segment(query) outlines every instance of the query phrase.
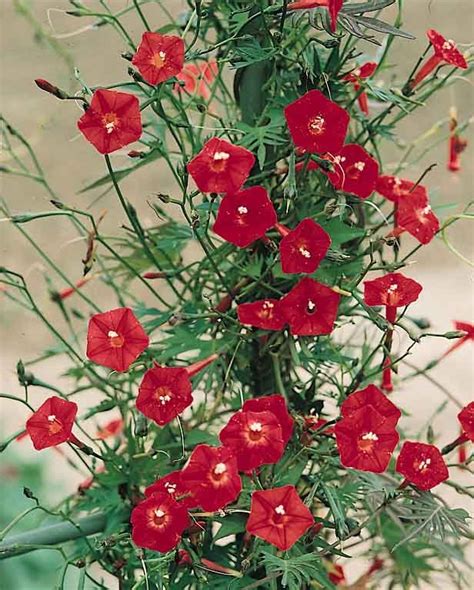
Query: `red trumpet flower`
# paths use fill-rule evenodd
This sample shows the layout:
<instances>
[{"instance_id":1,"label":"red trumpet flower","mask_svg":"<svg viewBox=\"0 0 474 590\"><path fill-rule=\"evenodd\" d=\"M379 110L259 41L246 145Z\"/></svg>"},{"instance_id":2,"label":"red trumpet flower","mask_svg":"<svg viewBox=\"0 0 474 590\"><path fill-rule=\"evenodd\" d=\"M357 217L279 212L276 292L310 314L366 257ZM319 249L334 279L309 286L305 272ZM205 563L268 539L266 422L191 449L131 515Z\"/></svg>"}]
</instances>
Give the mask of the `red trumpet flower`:
<instances>
[{"instance_id":1,"label":"red trumpet flower","mask_svg":"<svg viewBox=\"0 0 474 590\"><path fill-rule=\"evenodd\" d=\"M219 438L223 445L233 450L237 459L239 471L251 471L262 465L277 463L282 457L285 445L283 439L282 428L277 417L271 411L239 411L232 416L226 426L220 431Z\"/></svg>"},{"instance_id":2,"label":"red trumpet flower","mask_svg":"<svg viewBox=\"0 0 474 590\"><path fill-rule=\"evenodd\" d=\"M399 439L393 420L387 419L371 405L361 408L342 418L335 426L336 440L340 456L341 463L345 466L364 471L379 473L385 471Z\"/></svg>"},{"instance_id":3,"label":"red trumpet flower","mask_svg":"<svg viewBox=\"0 0 474 590\"><path fill-rule=\"evenodd\" d=\"M176 547L180 540L183 532L190 524L187 508L175 500L170 494L165 492L152 495L141 502L134 508L131 515L132 539L137 546L165 553Z\"/></svg>"},{"instance_id":4,"label":"red trumpet flower","mask_svg":"<svg viewBox=\"0 0 474 590\"><path fill-rule=\"evenodd\" d=\"M274 414L280 425L282 433L282 438L285 445L286 445L292 436L294 425L294 421L288 411L285 399L281 394L274 394L250 399L246 400L243 405L242 410L245 411L257 412L268 411Z\"/></svg>"},{"instance_id":5,"label":"red trumpet flower","mask_svg":"<svg viewBox=\"0 0 474 590\"><path fill-rule=\"evenodd\" d=\"M130 308L118 308L102 313L93 315L89 322L87 340L87 357L95 363L112 369L119 372L125 372L129 367L149 345L150 340Z\"/></svg>"},{"instance_id":6,"label":"red trumpet flower","mask_svg":"<svg viewBox=\"0 0 474 590\"><path fill-rule=\"evenodd\" d=\"M243 147L234 145L225 140L217 138L212 138L205 144L200 152L188 163L187 168L200 191L206 193L215 193L232 194L239 190L247 179L255 161L255 157L250 151Z\"/></svg>"},{"instance_id":7,"label":"red trumpet flower","mask_svg":"<svg viewBox=\"0 0 474 590\"><path fill-rule=\"evenodd\" d=\"M137 51L133 57L132 64L136 66L144 79L151 85L157 85L175 76L181 72L184 62L184 43L181 37L169 35L163 35L153 32L146 32L142 34L142 39Z\"/></svg>"},{"instance_id":8,"label":"red trumpet flower","mask_svg":"<svg viewBox=\"0 0 474 590\"><path fill-rule=\"evenodd\" d=\"M443 354L442 358L446 357L449 354L461 346L468 341L474 341L474 324L459 321L455 321L454 324L456 330L465 332L466 334L460 338Z\"/></svg>"},{"instance_id":9,"label":"red trumpet flower","mask_svg":"<svg viewBox=\"0 0 474 590\"><path fill-rule=\"evenodd\" d=\"M243 324L267 330L281 330L285 324L285 320L281 314L280 307L280 301L275 299L265 299L249 303L239 304L237 308L238 319Z\"/></svg>"},{"instance_id":10,"label":"red trumpet flower","mask_svg":"<svg viewBox=\"0 0 474 590\"><path fill-rule=\"evenodd\" d=\"M76 440L72 432L74 422L78 409L77 404L63 399L56 396L52 396L43 403L26 422L26 431L30 437L36 450L42 450L42 449L55 446L70 440Z\"/></svg>"},{"instance_id":11,"label":"red trumpet flower","mask_svg":"<svg viewBox=\"0 0 474 590\"><path fill-rule=\"evenodd\" d=\"M193 493L183 482L181 477L182 471L180 470L176 470L160 478L145 489L145 496L147 497L165 492L167 493L175 500L182 503L189 509L197 507L199 505Z\"/></svg>"},{"instance_id":12,"label":"red trumpet flower","mask_svg":"<svg viewBox=\"0 0 474 590\"><path fill-rule=\"evenodd\" d=\"M387 423L395 427L401 415L400 411L375 385L369 385L364 389L350 394L344 401L341 406L341 416L346 417L361 409L371 406L385 419Z\"/></svg>"},{"instance_id":13,"label":"red trumpet flower","mask_svg":"<svg viewBox=\"0 0 474 590\"><path fill-rule=\"evenodd\" d=\"M349 114L341 107L327 98L319 90L311 90L300 98L285 107L285 116L295 146L311 153L328 153L337 154L343 146L349 122Z\"/></svg>"},{"instance_id":14,"label":"red trumpet flower","mask_svg":"<svg viewBox=\"0 0 474 590\"><path fill-rule=\"evenodd\" d=\"M389 323L393 325L396 321L397 307L408 305L417 300L422 288L420 284L413 280L406 277L400 273L391 273L382 277L369 281L364 281L364 298L366 305L373 306L386 305L386 318ZM383 363L383 369L382 388L387 392L391 392L393 388L391 376L392 373L391 362L389 357L392 345L393 337L393 328L389 327L387 330L384 344L385 352L385 357Z\"/></svg>"},{"instance_id":15,"label":"red trumpet flower","mask_svg":"<svg viewBox=\"0 0 474 590\"><path fill-rule=\"evenodd\" d=\"M362 199L369 197L375 189L378 177L379 167L377 161L358 144L346 144L338 154L330 159L333 165L333 170L329 172L322 170L327 176L329 180L336 190L341 190L356 195Z\"/></svg>"},{"instance_id":16,"label":"red trumpet flower","mask_svg":"<svg viewBox=\"0 0 474 590\"><path fill-rule=\"evenodd\" d=\"M216 353L207 358L184 368L178 367L163 367L156 364L153 368L146 371L139 387L139 392L136 402L136 406L139 411L162 427L174 419L193 403L192 388L190 378L213 362L218 357Z\"/></svg>"},{"instance_id":17,"label":"red trumpet flower","mask_svg":"<svg viewBox=\"0 0 474 590\"><path fill-rule=\"evenodd\" d=\"M181 480L186 487L191 490L196 501L201 508L206 511L215 511L223 508L237 499L242 489L242 483L238 471L236 458L232 450L227 447L213 447L203 444L196 446L181 473Z\"/></svg>"},{"instance_id":18,"label":"red trumpet flower","mask_svg":"<svg viewBox=\"0 0 474 590\"><path fill-rule=\"evenodd\" d=\"M404 476L407 482L412 484L424 491L429 490L446 480L449 476L448 469L439 450L434 445L407 441L403 445L396 463L396 471Z\"/></svg>"},{"instance_id":19,"label":"red trumpet flower","mask_svg":"<svg viewBox=\"0 0 474 590\"><path fill-rule=\"evenodd\" d=\"M343 80L352 83L355 92L359 91L361 87L361 83L363 79L366 79L372 76L377 68L377 62L367 62L343 77ZM358 96L358 100L359 106L362 112L367 115L369 114L367 96L365 92L361 92Z\"/></svg>"},{"instance_id":20,"label":"red trumpet flower","mask_svg":"<svg viewBox=\"0 0 474 590\"><path fill-rule=\"evenodd\" d=\"M364 301L369 306L386 306L386 313L387 321L393 324L396 320L396 308L405 306L410 304L417 300L422 290L422 286L414 280L407 277L400 273L390 273L384 276L364 282Z\"/></svg>"},{"instance_id":21,"label":"red trumpet flower","mask_svg":"<svg viewBox=\"0 0 474 590\"><path fill-rule=\"evenodd\" d=\"M290 327L291 334L313 336L328 334L332 332L337 314L340 296L329 287L310 278L303 278L293 289L280 300L281 310L283 316Z\"/></svg>"},{"instance_id":22,"label":"red trumpet flower","mask_svg":"<svg viewBox=\"0 0 474 590\"><path fill-rule=\"evenodd\" d=\"M397 226L392 235L400 235L403 231L407 231L422 244L428 244L434 237L440 228L439 221L428 202L427 195L421 191L413 191L411 194L399 199L396 220Z\"/></svg>"},{"instance_id":23,"label":"red trumpet flower","mask_svg":"<svg viewBox=\"0 0 474 590\"><path fill-rule=\"evenodd\" d=\"M466 70L468 66L464 57L457 47L454 41L445 39L441 34L433 29L428 29L427 35L434 51L434 55L428 59L420 69L410 84L411 90L418 85L437 67L444 62L449 65Z\"/></svg>"},{"instance_id":24,"label":"red trumpet flower","mask_svg":"<svg viewBox=\"0 0 474 590\"><path fill-rule=\"evenodd\" d=\"M190 63L185 65L180 73L176 76L178 80L184 83L184 85L177 83L174 87L180 92L186 92L191 95L195 95L200 96L207 101L210 97L210 88L218 73L218 65L216 61L207 61L196 64Z\"/></svg>"},{"instance_id":25,"label":"red trumpet flower","mask_svg":"<svg viewBox=\"0 0 474 590\"><path fill-rule=\"evenodd\" d=\"M94 92L90 106L77 123L79 129L88 141L102 154L109 154L139 139L142 132L142 125L138 98L130 94L111 90L99 89Z\"/></svg>"},{"instance_id":26,"label":"red trumpet flower","mask_svg":"<svg viewBox=\"0 0 474 590\"><path fill-rule=\"evenodd\" d=\"M251 509L246 528L249 533L268 542L283 551L290 549L314 523L314 519L309 509L301 500L294 486L288 485L282 487L253 492L251 500Z\"/></svg>"},{"instance_id":27,"label":"red trumpet flower","mask_svg":"<svg viewBox=\"0 0 474 590\"><path fill-rule=\"evenodd\" d=\"M225 240L241 248L247 247L258 239L263 237L268 230L276 224L277 218L275 210L266 190L260 186L255 186L230 195L226 195L221 201L213 231Z\"/></svg>"},{"instance_id":28,"label":"red trumpet flower","mask_svg":"<svg viewBox=\"0 0 474 590\"><path fill-rule=\"evenodd\" d=\"M119 435L122 431L124 427L124 421L120 418L109 421L105 426L99 428L97 432L97 437L102 440L105 440L110 437Z\"/></svg>"},{"instance_id":29,"label":"red trumpet flower","mask_svg":"<svg viewBox=\"0 0 474 590\"><path fill-rule=\"evenodd\" d=\"M428 199L425 186L417 185L413 182L408 180L402 179L396 176L387 175L383 175L378 177L375 190L380 194L389 200L396 203L398 202L400 198L408 197L412 195L420 193L425 195L427 200Z\"/></svg>"},{"instance_id":30,"label":"red trumpet flower","mask_svg":"<svg viewBox=\"0 0 474 590\"><path fill-rule=\"evenodd\" d=\"M68 298L75 293L79 289L86 284L96 276L94 275L89 275L77 281L74 287L69 287L65 288L60 291L52 293L51 298L54 301L63 301Z\"/></svg>"},{"instance_id":31,"label":"red trumpet flower","mask_svg":"<svg viewBox=\"0 0 474 590\"><path fill-rule=\"evenodd\" d=\"M450 121L449 125L450 129L449 145L449 149L448 170L455 172L461 170L460 155L467 147L467 140L461 138L457 130L457 113L455 108L453 107L450 112Z\"/></svg>"},{"instance_id":32,"label":"red trumpet flower","mask_svg":"<svg viewBox=\"0 0 474 590\"><path fill-rule=\"evenodd\" d=\"M461 425L464 434L466 438L473 442L474 442L474 402L470 402L466 407L462 409L458 415L458 419Z\"/></svg>"},{"instance_id":33,"label":"red trumpet flower","mask_svg":"<svg viewBox=\"0 0 474 590\"><path fill-rule=\"evenodd\" d=\"M297 10L305 10L320 7L326 7L329 13L331 24L331 30L335 33L337 26L337 18L343 4L343 0L298 0L288 4L287 9L288 11Z\"/></svg>"},{"instance_id":34,"label":"red trumpet flower","mask_svg":"<svg viewBox=\"0 0 474 590\"><path fill-rule=\"evenodd\" d=\"M330 237L321 226L308 217L302 221L292 230L290 230L281 224L277 223L275 227L282 237L279 248L282 268L283 272L291 274L294 273L312 273L316 271L327 252L331 243Z\"/></svg>"}]
</instances>

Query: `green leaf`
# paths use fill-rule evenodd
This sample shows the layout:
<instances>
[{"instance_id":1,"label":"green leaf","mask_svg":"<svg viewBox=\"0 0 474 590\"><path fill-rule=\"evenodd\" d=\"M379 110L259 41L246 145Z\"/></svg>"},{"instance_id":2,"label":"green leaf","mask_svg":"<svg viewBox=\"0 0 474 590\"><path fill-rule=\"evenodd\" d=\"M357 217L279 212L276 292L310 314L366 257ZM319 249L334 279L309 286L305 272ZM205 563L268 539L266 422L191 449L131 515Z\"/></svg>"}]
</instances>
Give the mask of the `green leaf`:
<instances>
[{"instance_id":1,"label":"green leaf","mask_svg":"<svg viewBox=\"0 0 474 590\"><path fill-rule=\"evenodd\" d=\"M225 537L230 535L234 535L245 531L247 517L242 514L232 514L223 518L215 518L214 521L220 523L221 525L215 536L213 537L212 544Z\"/></svg>"}]
</instances>

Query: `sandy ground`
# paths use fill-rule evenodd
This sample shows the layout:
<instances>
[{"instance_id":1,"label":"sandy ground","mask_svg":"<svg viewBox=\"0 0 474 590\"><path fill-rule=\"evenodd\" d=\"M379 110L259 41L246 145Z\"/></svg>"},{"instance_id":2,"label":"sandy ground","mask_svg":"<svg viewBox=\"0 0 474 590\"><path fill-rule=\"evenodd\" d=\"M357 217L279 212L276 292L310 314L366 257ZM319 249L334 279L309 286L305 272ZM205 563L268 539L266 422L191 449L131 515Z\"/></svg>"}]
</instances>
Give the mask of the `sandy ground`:
<instances>
[{"instance_id":1,"label":"sandy ground","mask_svg":"<svg viewBox=\"0 0 474 590\"><path fill-rule=\"evenodd\" d=\"M65 87L76 88L67 61L77 67L89 85L111 83L125 78L127 65L118 55L126 48L110 28L67 36L86 23L61 13L70 6L63 0L0 0L1 43L0 66L1 109L5 117L25 134L33 145L55 191L67 203L85 207L93 200L91 194L77 194L85 182L104 173L103 161L78 134L74 123L81 113L73 103L60 103L35 89L33 79L41 76ZM454 319L473 321L472 271L438 239L417 253L409 274L424 285L423 295L410 313L431 318L434 333L450 330ZM424 31L433 26L460 43L467 43L472 39L473 15L471 0L413 0L407 3L405 28L418 36L415 42L398 42L401 69L409 71L415 57L426 45ZM1 300L0 391L16 394L21 393L15 377L15 366L19 357L26 359L39 355L45 346L52 343L47 331L23 311L7 301ZM466 203L472 198L474 153L471 145L463 158L463 171L455 175L445 172L446 147L444 142L412 168L410 175L414 179L433 162L440 162L426 181L435 204ZM1 222L0 263L23 273L45 314L54 318L55 307L48 299L42 260L15 228ZM56 220L37 221L27 228L36 241L49 251L53 259L75 280L81 276L84 243L76 241L68 223ZM403 131L408 144L431 128L439 119L447 116L450 105L457 105L460 121L469 117L473 94L470 82L461 81L457 86L445 91L404 125ZM419 378L396 392L393 399L409 413L403 420L403 428L414 433L445 398L443 393L429 381ZM462 404L473 399L473 347L466 344L432 373ZM123 182L124 192L137 208L145 224L155 221L145 201L149 193L173 190L170 179L157 164ZM48 194L29 180L5 176L0 190L13 212L48 210ZM0 437L10 434L20 427L26 416L16 404L1 400ZM443 416L434 423L439 444L448 443L457 433L456 406L450 402ZM474 246L472 228L462 221L449 233L453 243L466 256L472 258ZM104 228L115 233L123 220L113 194L109 192L96 207L96 211L107 209ZM446 340L432 339L419 346L411 359L421 366L446 350ZM51 470L52 483L70 492L77 483L77 476L56 467ZM61 367L56 360L38 370L38 377L57 383ZM51 32L51 24L61 39L62 56L42 36L42 31ZM100 296L104 309L110 294L96 283L86 286L89 297ZM156 5L148 7L147 14L155 27L166 22L166 17ZM35 22L33 26L14 7L29 5ZM127 20L130 33L137 38L141 31L139 22L134 18ZM453 504L466 505L465 500L450 490L443 490ZM178 0L163 3L172 11L181 9L186 4ZM114 167L126 164L125 156L113 156ZM44 398L45 391L37 390L33 395L34 403ZM127 4L126 0L116 0L111 3L116 10ZM54 284L58 289L65 285L54 276ZM453 210L442 211L445 216L459 210L459 206ZM29 454L27 442L22 451Z\"/></svg>"}]
</instances>

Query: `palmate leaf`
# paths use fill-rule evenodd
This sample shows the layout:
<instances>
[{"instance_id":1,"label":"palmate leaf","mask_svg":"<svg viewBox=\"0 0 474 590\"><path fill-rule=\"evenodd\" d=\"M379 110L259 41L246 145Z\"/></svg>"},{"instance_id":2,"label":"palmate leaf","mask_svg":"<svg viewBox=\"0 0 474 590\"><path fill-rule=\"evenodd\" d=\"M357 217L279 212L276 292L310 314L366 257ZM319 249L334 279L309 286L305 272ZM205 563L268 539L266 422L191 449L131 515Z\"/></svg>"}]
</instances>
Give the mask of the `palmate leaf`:
<instances>
[{"instance_id":1,"label":"palmate leaf","mask_svg":"<svg viewBox=\"0 0 474 590\"><path fill-rule=\"evenodd\" d=\"M335 587L327 577L325 569L322 565L320 560L310 553L300 555L293 557L281 558L262 550L261 554L263 563L267 572L277 574L281 577L281 585L290 590L300 590L307 584L311 582L316 582L323 588L331 590Z\"/></svg>"},{"instance_id":2,"label":"palmate leaf","mask_svg":"<svg viewBox=\"0 0 474 590\"><path fill-rule=\"evenodd\" d=\"M231 69L237 69L245 67L251 64L269 60L270 58L278 53L278 48L262 47L257 39L249 35L247 38L240 40L239 44L235 47L231 60Z\"/></svg>"}]
</instances>

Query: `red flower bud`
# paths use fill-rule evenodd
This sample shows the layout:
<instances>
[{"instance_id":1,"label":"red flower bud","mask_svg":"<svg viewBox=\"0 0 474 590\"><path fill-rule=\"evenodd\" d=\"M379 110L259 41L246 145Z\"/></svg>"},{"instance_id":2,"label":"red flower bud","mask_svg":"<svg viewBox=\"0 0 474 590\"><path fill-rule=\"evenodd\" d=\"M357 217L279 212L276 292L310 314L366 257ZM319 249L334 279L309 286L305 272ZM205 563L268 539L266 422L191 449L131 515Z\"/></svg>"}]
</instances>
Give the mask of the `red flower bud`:
<instances>
[{"instance_id":1,"label":"red flower bud","mask_svg":"<svg viewBox=\"0 0 474 590\"><path fill-rule=\"evenodd\" d=\"M68 94L59 88L50 83L46 80L42 79L35 79L35 84L42 90L52 95L61 100L68 98Z\"/></svg>"}]
</instances>

